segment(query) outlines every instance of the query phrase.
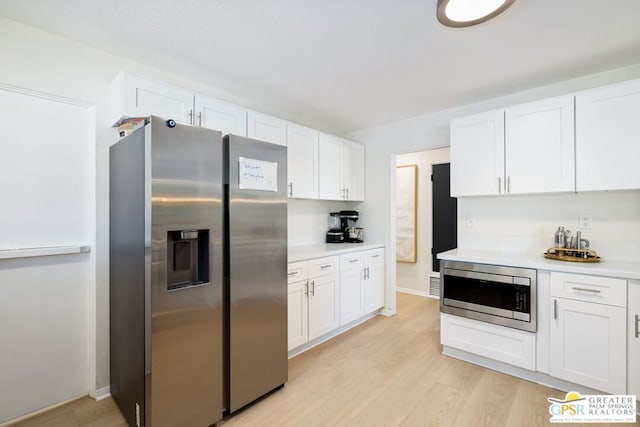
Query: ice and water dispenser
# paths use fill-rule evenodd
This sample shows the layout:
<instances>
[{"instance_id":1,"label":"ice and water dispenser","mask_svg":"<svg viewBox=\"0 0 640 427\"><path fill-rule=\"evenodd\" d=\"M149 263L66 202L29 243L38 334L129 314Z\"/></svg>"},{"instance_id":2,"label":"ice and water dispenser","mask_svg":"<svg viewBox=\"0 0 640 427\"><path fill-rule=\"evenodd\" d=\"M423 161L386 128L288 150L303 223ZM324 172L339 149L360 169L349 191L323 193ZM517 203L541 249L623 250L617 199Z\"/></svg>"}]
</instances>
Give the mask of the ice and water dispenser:
<instances>
[{"instance_id":1,"label":"ice and water dispenser","mask_svg":"<svg viewBox=\"0 0 640 427\"><path fill-rule=\"evenodd\" d=\"M206 284L210 281L209 274L209 230L178 230L176 231L168 231L167 236L167 290L170 291Z\"/></svg>"}]
</instances>

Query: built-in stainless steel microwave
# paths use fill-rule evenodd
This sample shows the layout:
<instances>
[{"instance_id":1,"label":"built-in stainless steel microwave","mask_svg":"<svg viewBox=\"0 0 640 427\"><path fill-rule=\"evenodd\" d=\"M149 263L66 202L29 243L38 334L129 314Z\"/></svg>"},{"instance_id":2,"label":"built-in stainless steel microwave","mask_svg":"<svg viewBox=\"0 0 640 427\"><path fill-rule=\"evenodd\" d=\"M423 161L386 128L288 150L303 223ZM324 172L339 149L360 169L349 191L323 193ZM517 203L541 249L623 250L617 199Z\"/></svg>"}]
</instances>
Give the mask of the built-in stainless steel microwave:
<instances>
[{"instance_id":1,"label":"built-in stainless steel microwave","mask_svg":"<svg viewBox=\"0 0 640 427\"><path fill-rule=\"evenodd\" d=\"M441 312L496 324L532 332L536 332L536 270L530 269L452 261L445 261L441 263L441 279L440 306Z\"/></svg>"}]
</instances>

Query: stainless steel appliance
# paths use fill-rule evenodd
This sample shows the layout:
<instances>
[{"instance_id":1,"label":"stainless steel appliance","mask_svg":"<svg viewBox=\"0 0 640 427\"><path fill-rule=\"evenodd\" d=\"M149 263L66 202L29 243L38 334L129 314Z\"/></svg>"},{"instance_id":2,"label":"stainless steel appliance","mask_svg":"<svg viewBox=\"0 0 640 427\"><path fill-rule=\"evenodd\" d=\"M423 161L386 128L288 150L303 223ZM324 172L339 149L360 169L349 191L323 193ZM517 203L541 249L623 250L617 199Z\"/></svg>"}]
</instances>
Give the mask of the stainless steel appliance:
<instances>
[{"instance_id":1,"label":"stainless steel appliance","mask_svg":"<svg viewBox=\"0 0 640 427\"><path fill-rule=\"evenodd\" d=\"M441 272L442 276L440 294L440 306L441 312L496 324L532 332L536 332L536 281L537 271L532 269L519 268L462 262L445 260L441 262Z\"/></svg>"},{"instance_id":2,"label":"stainless steel appliance","mask_svg":"<svg viewBox=\"0 0 640 427\"><path fill-rule=\"evenodd\" d=\"M268 392L284 384L287 380L287 187L287 147L253 140L233 135L224 136L225 156L228 172L226 180L225 205L227 212L227 240L226 274L229 284L227 288L228 380L228 411L233 412Z\"/></svg>"},{"instance_id":3,"label":"stainless steel appliance","mask_svg":"<svg viewBox=\"0 0 640 427\"><path fill-rule=\"evenodd\" d=\"M148 123L110 148L110 347L111 393L130 426L209 426L222 418L224 412L232 412L287 381L286 194L286 148L232 136L223 138L220 132L153 117Z\"/></svg>"}]
</instances>

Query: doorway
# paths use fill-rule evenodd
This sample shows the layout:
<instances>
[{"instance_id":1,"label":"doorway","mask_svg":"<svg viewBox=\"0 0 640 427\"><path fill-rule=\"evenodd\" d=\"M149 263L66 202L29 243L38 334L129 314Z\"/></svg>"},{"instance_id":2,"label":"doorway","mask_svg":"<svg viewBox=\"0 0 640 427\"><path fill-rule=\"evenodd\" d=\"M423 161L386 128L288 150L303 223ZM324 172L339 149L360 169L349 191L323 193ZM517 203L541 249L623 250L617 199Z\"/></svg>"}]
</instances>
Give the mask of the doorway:
<instances>
[{"instance_id":1,"label":"doorway","mask_svg":"<svg viewBox=\"0 0 640 427\"><path fill-rule=\"evenodd\" d=\"M449 147L435 149L396 155L396 172L402 167L404 175L408 169L407 166L415 166L416 175L415 192L415 260L404 256L396 262L396 291L435 298L438 294L431 288L438 288L439 273L433 269L438 267L440 263L434 262L435 254L448 249L457 242L457 210L456 199L452 199L454 207L452 211L448 185L448 165L450 158ZM412 195L402 194L407 188L406 184L402 186L396 185L396 222L399 227L402 221L399 215L406 215L406 208L399 206L402 201L411 200ZM404 247L397 249L398 254L406 253L407 236L406 229L396 231L403 240L396 242ZM396 173L397 185L401 178ZM432 172L434 172L435 186L432 180ZM441 207L441 200L445 201Z\"/></svg>"}]
</instances>

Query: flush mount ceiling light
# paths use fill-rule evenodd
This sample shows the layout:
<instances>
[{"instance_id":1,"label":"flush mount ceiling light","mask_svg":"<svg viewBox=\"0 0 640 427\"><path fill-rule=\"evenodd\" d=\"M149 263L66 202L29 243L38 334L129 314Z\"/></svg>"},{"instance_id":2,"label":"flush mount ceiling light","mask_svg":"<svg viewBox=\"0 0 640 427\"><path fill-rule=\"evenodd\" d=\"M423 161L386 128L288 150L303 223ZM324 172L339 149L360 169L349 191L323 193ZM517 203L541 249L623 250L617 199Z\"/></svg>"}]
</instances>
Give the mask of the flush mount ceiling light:
<instances>
[{"instance_id":1,"label":"flush mount ceiling light","mask_svg":"<svg viewBox=\"0 0 640 427\"><path fill-rule=\"evenodd\" d=\"M437 9L437 17L439 22L446 26L453 27L466 27L476 25L489 20L500 14L510 6L516 0L438 0Z\"/></svg>"}]
</instances>

